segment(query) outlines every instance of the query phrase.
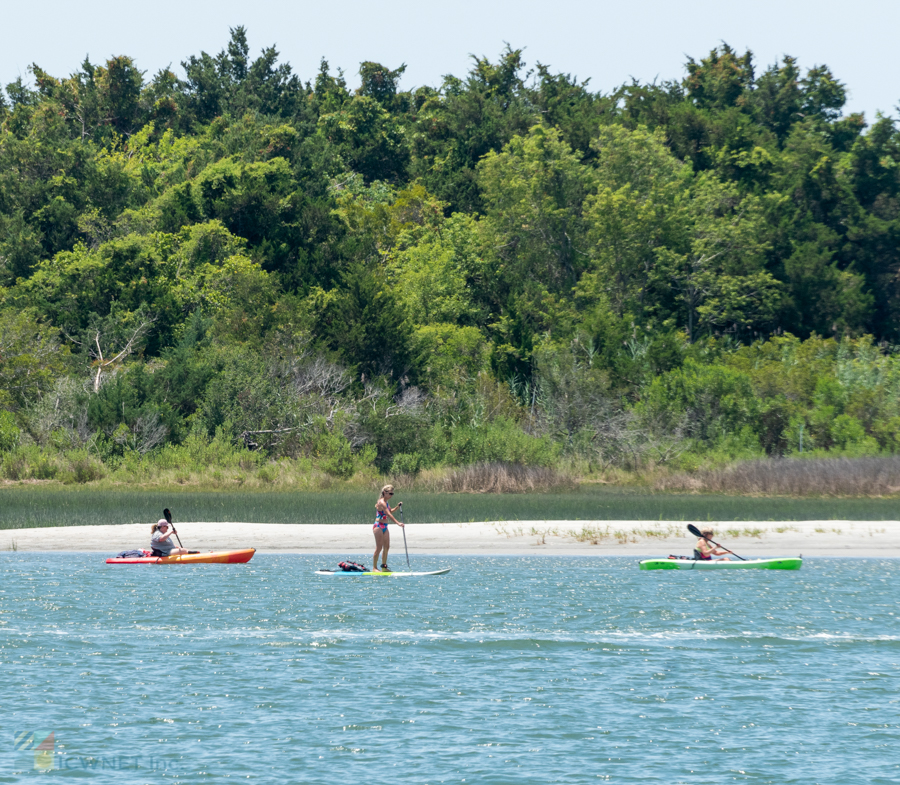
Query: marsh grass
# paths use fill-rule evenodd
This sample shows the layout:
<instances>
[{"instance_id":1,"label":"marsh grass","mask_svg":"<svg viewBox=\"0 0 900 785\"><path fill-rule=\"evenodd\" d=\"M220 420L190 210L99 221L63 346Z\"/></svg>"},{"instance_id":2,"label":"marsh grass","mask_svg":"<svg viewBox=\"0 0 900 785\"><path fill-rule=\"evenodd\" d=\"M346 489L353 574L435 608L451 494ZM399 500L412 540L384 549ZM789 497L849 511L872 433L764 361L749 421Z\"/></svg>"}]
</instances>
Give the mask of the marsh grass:
<instances>
[{"instance_id":1,"label":"marsh grass","mask_svg":"<svg viewBox=\"0 0 900 785\"><path fill-rule=\"evenodd\" d=\"M895 499L855 499L736 497L694 494L648 493L597 486L568 493L496 494L434 494L398 485L398 500L403 500L406 524L489 521L508 526L520 521L584 521L586 526L597 521L693 521L741 522L745 521L856 520L886 521L898 518ZM175 487L169 489L99 490L90 487L12 486L0 489L0 530L50 526L146 523L158 520L164 507L172 509L176 522L205 521L237 521L267 523L371 523L378 491L374 484L370 491L339 489L325 492L270 490L200 491Z\"/></svg>"},{"instance_id":2,"label":"marsh grass","mask_svg":"<svg viewBox=\"0 0 900 785\"><path fill-rule=\"evenodd\" d=\"M642 538L653 539L665 539L684 536L683 527L676 525L670 525L659 528L632 527L627 529L621 528L614 529L608 527L583 526L581 531L573 535L576 541L594 544L598 544L605 540L615 540L620 543L637 542Z\"/></svg>"},{"instance_id":3,"label":"marsh grass","mask_svg":"<svg viewBox=\"0 0 900 785\"><path fill-rule=\"evenodd\" d=\"M508 538L512 538L522 536L525 534L523 527L518 527L510 528L504 525L499 525L495 524L494 527L495 532Z\"/></svg>"},{"instance_id":4,"label":"marsh grass","mask_svg":"<svg viewBox=\"0 0 900 785\"><path fill-rule=\"evenodd\" d=\"M558 528L552 527L547 527L539 530L537 527L531 527L530 535L537 537L537 544L545 545L547 536L559 537L559 532Z\"/></svg>"},{"instance_id":5,"label":"marsh grass","mask_svg":"<svg viewBox=\"0 0 900 785\"><path fill-rule=\"evenodd\" d=\"M726 534L731 538L747 537L762 538L764 530L755 527L750 529L746 527L741 529L733 528L726 529Z\"/></svg>"},{"instance_id":6,"label":"marsh grass","mask_svg":"<svg viewBox=\"0 0 900 785\"><path fill-rule=\"evenodd\" d=\"M481 463L450 470L433 478L427 474L415 480L414 487L424 491L458 493L491 493L508 494L531 493L555 493L575 490L577 484L574 478L566 473L547 467L495 462L490 463Z\"/></svg>"},{"instance_id":7,"label":"marsh grass","mask_svg":"<svg viewBox=\"0 0 900 785\"><path fill-rule=\"evenodd\" d=\"M859 458L789 458L758 460L739 463L728 468L700 471L689 474L675 474L659 478L655 484L657 490L757 495L860 497L892 496L900 493L900 455Z\"/></svg>"},{"instance_id":8,"label":"marsh grass","mask_svg":"<svg viewBox=\"0 0 900 785\"><path fill-rule=\"evenodd\" d=\"M615 535L609 526L604 527L590 526L583 526L581 531L573 534L574 539L579 542L594 544L595 545L609 539L613 539Z\"/></svg>"},{"instance_id":9,"label":"marsh grass","mask_svg":"<svg viewBox=\"0 0 900 785\"><path fill-rule=\"evenodd\" d=\"M588 543L596 545L605 540L613 537L608 526L603 528L591 526L584 526L580 532L574 535L575 541Z\"/></svg>"}]
</instances>

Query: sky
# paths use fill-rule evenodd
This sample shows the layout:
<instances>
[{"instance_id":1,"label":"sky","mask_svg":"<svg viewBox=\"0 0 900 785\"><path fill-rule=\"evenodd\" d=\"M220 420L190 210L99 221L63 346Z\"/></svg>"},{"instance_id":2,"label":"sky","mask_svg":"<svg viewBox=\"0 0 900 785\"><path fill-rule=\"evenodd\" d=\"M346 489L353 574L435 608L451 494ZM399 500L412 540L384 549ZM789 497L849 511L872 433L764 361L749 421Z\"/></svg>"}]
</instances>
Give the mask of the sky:
<instances>
[{"instance_id":1,"label":"sky","mask_svg":"<svg viewBox=\"0 0 900 785\"><path fill-rule=\"evenodd\" d=\"M540 63L590 82L591 89L606 93L633 78L642 81L683 79L688 56L699 60L724 41L740 52L752 50L758 74L785 55L795 56L804 71L815 65L827 65L850 92L845 112L864 112L870 122L877 111L897 117L900 100L900 70L896 50L900 18L900 0L856 0L852 3L829 0L755 0L749 3L732 0L615 0L453 0L445 4L418 0L335 0L330 3L301 0L158 0L145 4L105 0L43 0L39 3L3 4L4 33L0 47L0 83L5 84L20 76L30 81L29 67L33 62L58 78L75 71L86 56L98 64L115 55L129 55L148 76L169 65L182 76L181 61L205 51L215 55L227 45L229 29L243 24L254 58L262 48L274 45L303 81L314 79L322 57L344 71L349 86L357 87L359 62L371 60L391 68L407 65L400 89L439 85L444 74L466 75L473 54L495 60L507 44L524 50L526 64Z\"/></svg>"}]
</instances>

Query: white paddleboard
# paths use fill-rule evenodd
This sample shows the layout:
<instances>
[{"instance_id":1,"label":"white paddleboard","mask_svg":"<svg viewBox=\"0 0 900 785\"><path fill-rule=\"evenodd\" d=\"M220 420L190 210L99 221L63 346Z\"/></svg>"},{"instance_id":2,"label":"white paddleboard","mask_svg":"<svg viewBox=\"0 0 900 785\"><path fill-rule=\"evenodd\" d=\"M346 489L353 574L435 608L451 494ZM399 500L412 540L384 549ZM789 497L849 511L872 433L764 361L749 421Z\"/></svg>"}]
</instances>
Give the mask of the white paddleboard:
<instances>
[{"instance_id":1,"label":"white paddleboard","mask_svg":"<svg viewBox=\"0 0 900 785\"><path fill-rule=\"evenodd\" d=\"M438 575L442 575L450 572L451 568L446 568L441 570L422 572L388 572L376 571L358 572L338 570L334 571L328 570L320 570L316 571L316 575L330 576L334 575L343 576L406 577L417 577Z\"/></svg>"}]
</instances>

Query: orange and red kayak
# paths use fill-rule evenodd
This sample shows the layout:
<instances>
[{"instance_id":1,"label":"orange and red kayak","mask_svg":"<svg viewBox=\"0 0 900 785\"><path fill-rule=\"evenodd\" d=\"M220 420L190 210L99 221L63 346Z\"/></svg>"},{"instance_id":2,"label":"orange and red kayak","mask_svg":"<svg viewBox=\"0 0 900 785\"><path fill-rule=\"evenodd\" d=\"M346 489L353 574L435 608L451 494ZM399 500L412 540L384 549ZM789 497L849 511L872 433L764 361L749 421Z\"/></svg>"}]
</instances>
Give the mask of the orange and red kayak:
<instances>
[{"instance_id":1,"label":"orange and red kayak","mask_svg":"<svg viewBox=\"0 0 900 785\"><path fill-rule=\"evenodd\" d=\"M209 563L226 564L248 563L255 552L254 548L238 550L187 554L164 557L129 557L123 558L113 557L106 560L106 564L205 564Z\"/></svg>"}]
</instances>

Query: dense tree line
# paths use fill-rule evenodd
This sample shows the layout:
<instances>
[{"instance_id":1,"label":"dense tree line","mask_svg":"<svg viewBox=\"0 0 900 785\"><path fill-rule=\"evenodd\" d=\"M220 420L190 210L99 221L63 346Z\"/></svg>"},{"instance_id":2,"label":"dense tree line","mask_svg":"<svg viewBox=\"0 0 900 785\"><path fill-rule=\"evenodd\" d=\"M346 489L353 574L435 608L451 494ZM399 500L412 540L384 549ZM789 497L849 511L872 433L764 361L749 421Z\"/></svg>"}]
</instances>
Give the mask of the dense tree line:
<instances>
[{"instance_id":1,"label":"dense tree line","mask_svg":"<svg viewBox=\"0 0 900 785\"><path fill-rule=\"evenodd\" d=\"M519 50L506 49L495 62L476 57L467 76L404 92L403 69L362 62L356 89L324 62L314 79L303 82L272 48L252 59L241 27L221 53L187 58L182 79L166 69L149 78L125 55L58 79L33 65L33 88L20 79L0 91L0 440L8 476L55 475L50 455L76 451L113 464L189 444L226 444L267 457L306 456L344 477L367 465L394 472L493 459L545 464L567 456L592 466L631 465L707 453L780 454L806 448L870 452L900 447L900 410L893 345L900 342L900 134L889 117L842 114L847 88L823 65L804 70L790 56L758 73L751 55L723 46L687 66L683 80L625 85L605 93L541 64L529 70Z\"/></svg>"}]
</instances>

